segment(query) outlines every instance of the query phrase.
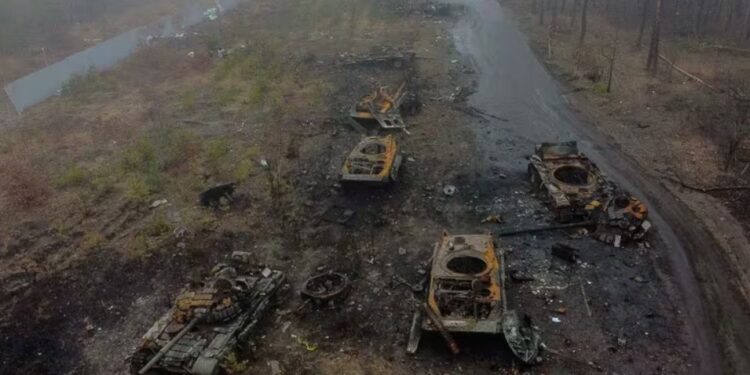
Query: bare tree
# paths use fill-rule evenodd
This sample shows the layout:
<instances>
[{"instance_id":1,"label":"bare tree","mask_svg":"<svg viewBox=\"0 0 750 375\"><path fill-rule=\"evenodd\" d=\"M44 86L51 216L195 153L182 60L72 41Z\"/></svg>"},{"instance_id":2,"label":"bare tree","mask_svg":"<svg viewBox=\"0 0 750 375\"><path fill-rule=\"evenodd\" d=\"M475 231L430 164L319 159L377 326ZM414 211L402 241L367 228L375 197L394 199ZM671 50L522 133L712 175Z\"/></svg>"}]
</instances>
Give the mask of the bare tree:
<instances>
[{"instance_id":1,"label":"bare tree","mask_svg":"<svg viewBox=\"0 0 750 375\"><path fill-rule=\"evenodd\" d=\"M607 88L606 92L609 93L611 92L614 74L614 70L617 53L617 47L619 43L619 36L616 31L614 38L612 42L611 54L609 56L609 70Z\"/></svg>"},{"instance_id":2,"label":"bare tree","mask_svg":"<svg viewBox=\"0 0 750 375\"><path fill-rule=\"evenodd\" d=\"M539 14L539 24L542 25L544 24L545 12L545 11L547 0L539 0L539 10L538 8Z\"/></svg>"},{"instance_id":3,"label":"bare tree","mask_svg":"<svg viewBox=\"0 0 750 375\"><path fill-rule=\"evenodd\" d=\"M661 28L663 0L655 0L656 3L654 20L653 22L652 33L647 63L647 69L653 76L658 72L659 50Z\"/></svg>"},{"instance_id":4,"label":"bare tree","mask_svg":"<svg viewBox=\"0 0 750 375\"><path fill-rule=\"evenodd\" d=\"M577 12L580 5L580 0L574 0L574 1L571 7L570 18L570 28L573 29L575 28L577 21Z\"/></svg>"},{"instance_id":5,"label":"bare tree","mask_svg":"<svg viewBox=\"0 0 750 375\"><path fill-rule=\"evenodd\" d=\"M583 4L581 20L581 30L579 40L579 45L582 45L584 43L586 34L587 32L587 16L589 0L583 0Z\"/></svg>"},{"instance_id":6,"label":"bare tree","mask_svg":"<svg viewBox=\"0 0 750 375\"><path fill-rule=\"evenodd\" d=\"M641 1L642 6L642 10L640 23L638 37L636 44L637 48L641 48L644 33L646 24L648 18L649 10L648 12L649 6L649 0Z\"/></svg>"}]
</instances>

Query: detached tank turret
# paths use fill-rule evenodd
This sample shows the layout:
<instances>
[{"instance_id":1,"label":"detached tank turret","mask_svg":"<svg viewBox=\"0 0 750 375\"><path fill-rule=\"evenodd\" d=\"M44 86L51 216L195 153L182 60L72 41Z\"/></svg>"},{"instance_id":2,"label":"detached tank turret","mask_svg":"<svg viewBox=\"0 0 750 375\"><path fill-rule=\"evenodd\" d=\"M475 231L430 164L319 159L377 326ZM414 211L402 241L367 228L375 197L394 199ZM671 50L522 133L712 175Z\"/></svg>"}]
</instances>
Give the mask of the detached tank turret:
<instances>
[{"instance_id":1,"label":"detached tank turret","mask_svg":"<svg viewBox=\"0 0 750 375\"><path fill-rule=\"evenodd\" d=\"M197 285L193 285L184 289L177 298L172 308L155 323L143 337L142 341L131 358L131 374L177 373L182 374L213 375L219 373L223 359L234 350L237 344L246 341L267 309L272 296L283 282L284 276L282 272L268 269L248 271L236 267L220 264L212 270L211 275Z\"/></svg>"}]
</instances>

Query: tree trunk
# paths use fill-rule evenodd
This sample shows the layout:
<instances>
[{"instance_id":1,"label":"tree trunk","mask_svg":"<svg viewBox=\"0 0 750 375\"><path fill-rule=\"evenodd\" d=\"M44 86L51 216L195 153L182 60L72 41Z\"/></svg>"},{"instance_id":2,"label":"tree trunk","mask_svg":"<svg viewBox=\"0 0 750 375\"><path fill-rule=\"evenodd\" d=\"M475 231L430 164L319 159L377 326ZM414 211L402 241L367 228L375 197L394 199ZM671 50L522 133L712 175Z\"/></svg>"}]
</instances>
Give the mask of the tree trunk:
<instances>
[{"instance_id":1,"label":"tree trunk","mask_svg":"<svg viewBox=\"0 0 750 375\"><path fill-rule=\"evenodd\" d=\"M610 59L609 73L608 80L607 88L606 92L610 94L613 80L613 75L615 62L617 51L617 39L615 39L615 40L612 47L612 53Z\"/></svg>"},{"instance_id":2,"label":"tree trunk","mask_svg":"<svg viewBox=\"0 0 750 375\"><path fill-rule=\"evenodd\" d=\"M584 43L586 34L587 32L587 13L589 0L583 0L583 5L581 21L581 31L579 39L579 45L582 45Z\"/></svg>"},{"instance_id":3,"label":"tree trunk","mask_svg":"<svg viewBox=\"0 0 750 375\"><path fill-rule=\"evenodd\" d=\"M557 4L558 0L550 0L551 4L552 15L551 28L553 30L557 30L558 17Z\"/></svg>"},{"instance_id":4,"label":"tree trunk","mask_svg":"<svg viewBox=\"0 0 750 375\"><path fill-rule=\"evenodd\" d=\"M644 0L642 3L642 8L643 6L641 17L641 22L639 28L639 32L637 41L636 45L640 50L642 43L643 37L648 16L649 12L648 13L649 7L649 0Z\"/></svg>"},{"instance_id":5,"label":"tree trunk","mask_svg":"<svg viewBox=\"0 0 750 375\"><path fill-rule=\"evenodd\" d=\"M696 18L695 23L693 28L694 36L699 37L701 36L701 27L703 23L704 14L706 11L706 3L705 5L706 0L698 0L698 6Z\"/></svg>"},{"instance_id":6,"label":"tree trunk","mask_svg":"<svg viewBox=\"0 0 750 375\"><path fill-rule=\"evenodd\" d=\"M746 14L744 22L745 33L744 38L746 40L750 40L750 1L746 6Z\"/></svg>"},{"instance_id":7,"label":"tree trunk","mask_svg":"<svg viewBox=\"0 0 750 375\"><path fill-rule=\"evenodd\" d=\"M574 0L574 2L572 6L571 5L571 10L570 25L571 29L575 29L577 22L577 14L580 4L580 0Z\"/></svg>"},{"instance_id":8,"label":"tree trunk","mask_svg":"<svg viewBox=\"0 0 750 375\"><path fill-rule=\"evenodd\" d=\"M656 3L654 20L647 64L647 69L652 75L656 75L658 71L659 51L660 35L663 0L655 0Z\"/></svg>"},{"instance_id":9,"label":"tree trunk","mask_svg":"<svg viewBox=\"0 0 750 375\"><path fill-rule=\"evenodd\" d=\"M544 24L545 12L545 11L547 0L539 0L540 5L539 8L539 24L542 25Z\"/></svg>"}]
</instances>

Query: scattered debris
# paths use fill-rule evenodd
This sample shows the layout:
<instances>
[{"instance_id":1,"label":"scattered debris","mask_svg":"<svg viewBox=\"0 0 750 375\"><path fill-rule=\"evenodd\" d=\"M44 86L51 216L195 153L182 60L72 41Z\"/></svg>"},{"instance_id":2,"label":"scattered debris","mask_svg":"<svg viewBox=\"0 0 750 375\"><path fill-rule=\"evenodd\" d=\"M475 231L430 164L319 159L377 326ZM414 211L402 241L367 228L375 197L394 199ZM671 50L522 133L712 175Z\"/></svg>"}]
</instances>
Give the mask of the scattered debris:
<instances>
[{"instance_id":1,"label":"scattered debris","mask_svg":"<svg viewBox=\"0 0 750 375\"><path fill-rule=\"evenodd\" d=\"M322 220L333 223L336 223L342 225L346 225L350 223L356 212L356 211L346 207L335 205L333 205L324 212L322 216Z\"/></svg>"},{"instance_id":2,"label":"scattered debris","mask_svg":"<svg viewBox=\"0 0 750 375\"><path fill-rule=\"evenodd\" d=\"M442 190L444 195L448 196L452 196L456 193L457 189L454 185L445 185Z\"/></svg>"},{"instance_id":3,"label":"scattered debris","mask_svg":"<svg viewBox=\"0 0 750 375\"><path fill-rule=\"evenodd\" d=\"M268 366L270 367L271 375L283 375L279 361L275 360L272 360L267 362Z\"/></svg>"},{"instance_id":4,"label":"scattered debris","mask_svg":"<svg viewBox=\"0 0 750 375\"><path fill-rule=\"evenodd\" d=\"M211 21L218 19L218 9L214 7L215 8L210 8L206 10L203 14L205 18L209 19Z\"/></svg>"},{"instance_id":5,"label":"scattered debris","mask_svg":"<svg viewBox=\"0 0 750 375\"><path fill-rule=\"evenodd\" d=\"M130 359L131 373L142 375L154 370L178 373L199 374L212 374L218 372L225 356L232 352L237 344L246 340L253 331L260 318L267 309L271 298L284 280L284 274L279 271L273 271L265 277L257 273L221 264L214 267L210 276L197 285L183 290L177 298L173 307L145 334L141 343Z\"/></svg>"},{"instance_id":6,"label":"scattered debris","mask_svg":"<svg viewBox=\"0 0 750 375\"><path fill-rule=\"evenodd\" d=\"M153 202L152 203L150 206L150 208L154 209L159 207L168 203L168 200L166 199L161 199Z\"/></svg>"},{"instance_id":7,"label":"scattered debris","mask_svg":"<svg viewBox=\"0 0 750 375\"><path fill-rule=\"evenodd\" d=\"M402 277L397 275L393 275L392 280L392 284L394 288L403 285L409 287L411 291L415 292L416 293L420 293L424 291L424 287L423 285L419 283L415 284L412 284L408 282L403 278Z\"/></svg>"},{"instance_id":8,"label":"scattered debris","mask_svg":"<svg viewBox=\"0 0 750 375\"><path fill-rule=\"evenodd\" d=\"M523 319L519 319L518 315L514 311L510 310L505 312L503 316L503 333L506 340L515 356L525 363L531 363L536 360L537 362L541 359L538 355L541 344L541 337L538 328L533 325L530 317L524 314Z\"/></svg>"},{"instance_id":9,"label":"scattered debris","mask_svg":"<svg viewBox=\"0 0 750 375\"><path fill-rule=\"evenodd\" d=\"M292 337L296 339L297 343L303 346L307 351L312 352L317 350L318 346L315 344L311 343L306 339L303 337L296 335L292 335Z\"/></svg>"},{"instance_id":10,"label":"scattered debris","mask_svg":"<svg viewBox=\"0 0 750 375\"><path fill-rule=\"evenodd\" d=\"M510 273L510 277L513 281L520 282L524 282L533 281L537 279L533 276L525 272L518 270L512 270Z\"/></svg>"},{"instance_id":11,"label":"scattered debris","mask_svg":"<svg viewBox=\"0 0 750 375\"><path fill-rule=\"evenodd\" d=\"M2 280L3 291L9 295L13 295L25 289L31 285L34 280L34 275L23 271L12 273L7 277Z\"/></svg>"},{"instance_id":12,"label":"scattered debris","mask_svg":"<svg viewBox=\"0 0 750 375\"><path fill-rule=\"evenodd\" d=\"M242 251L233 251L230 257L233 261L237 262L246 263L250 263L252 255L250 252Z\"/></svg>"},{"instance_id":13,"label":"scattered debris","mask_svg":"<svg viewBox=\"0 0 750 375\"><path fill-rule=\"evenodd\" d=\"M335 272L329 272L323 274L317 275L310 278L304 283L301 293L303 299L307 300L319 306L338 303L346 299L351 289L351 285L347 276L343 274Z\"/></svg>"},{"instance_id":14,"label":"scattered debris","mask_svg":"<svg viewBox=\"0 0 750 375\"><path fill-rule=\"evenodd\" d=\"M400 129L406 131L406 126L401 116L399 108L406 95L405 89L405 82L395 92L390 93L387 87L380 87L372 93L364 96L354 105L350 113L351 118L358 124L367 129L374 129L373 125L377 124L383 129Z\"/></svg>"},{"instance_id":15,"label":"scattered debris","mask_svg":"<svg viewBox=\"0 0 750 375\"><path fill-rule=\"evenodd\" d=\"M199 194L199 200L201 205L205 207L215 207L221 204L222 198L231 203L235 189L236 183L228 183L226 184L221 184L210 188Z\"/></svg>"},{"instance_id":16,"label":"scattered debris","mask_svg":"<svg viewBox=\"0 0 750 375\"><path fill-rule=\"evenodd\" d=\"M580 279L579 282L581 291L588 316L591 317L592 315L585 289L584 284L582 279Z\"/></svg>"},{"instance_id":17,"label":"scattered debris","mask_svg":"<svg viewBox=\"0 0 750 375\"><path fill-rule=\"evenodd\" d=\"M342 168L341 182L348 184L359 184L382 185L397 181L402 159L397 141L393 135L389 135L384 137L373 136L362 139L357 145L346 160Z\"/></svg>"},{"instance_id":18,"label":"scattered debris","mask_svg":"<svg viewBox=\"0 0 750 375\"><path fill-rule=\"evenodd\" d=\"M504 223L504 219L499 215L495 214L491 214L482 220L481 223L503 224Z\"/></svg>"},{"instance_id":19,"label":"scattered debris","mask_svg":"<svg viewBox=\"0 0 750 375\"><path fill-rule=\"evenodd\" d=\"M563 315L567 313L567 308L563 307L559 307L557 308L552 309L549 311L555 312L555 313Z\"/></svg>"},{"instance_id":20,"label":"scattered debris","mask_svg":"<svg viewBox=\"0 0 750 375\"><path fill-rule=\"evenodd\" d=\"M343 53L339 56L338 63L345 66L358 65L384 66L391 67L398 69L402 68L412 63L415 58L415 53L411 52L396 51L391 53L387 51L381 54L365 55L358 55L351 53Z\"/></svg>"},{"instance_id":21,"label":"scattered debris","mask_svg":"<svg viewBox=\"0 0 750 375\"><path fill-rule=\"evenodd\" d=\"M558 243L552 246L552 255L571 263L575 263L579 257L579 250L570 246L560 243Z\"/></svg>"}]
</instances>

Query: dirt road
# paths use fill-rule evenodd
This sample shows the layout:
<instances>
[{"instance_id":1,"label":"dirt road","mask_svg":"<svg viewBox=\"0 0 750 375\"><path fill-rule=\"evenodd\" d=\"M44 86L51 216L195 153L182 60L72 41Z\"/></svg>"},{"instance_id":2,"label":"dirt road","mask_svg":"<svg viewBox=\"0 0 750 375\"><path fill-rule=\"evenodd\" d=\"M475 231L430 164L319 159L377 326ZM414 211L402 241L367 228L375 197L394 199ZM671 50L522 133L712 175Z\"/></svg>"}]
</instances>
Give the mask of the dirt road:
<instances>
[{"instance_id":1,"label":"dirt road","mask_svg":"<svg viewBox=\"0 0 750 375\"><path fill-rule=\"evenodd\" d=\"M466 7L467 11L453 32L458 50L471 58L478 73L476 93L469 98L472 105L501 119L492 119L484 127L485 132L477 132L477 144L483 157L482 173L488 173L492 167L507 168L519 174L526 170L525 157L540 140L550 141L579 140L586 153L616 180L633 193L645 198L653 209L650 214L665 245L664 250L686 310L687 334L700 357L696 373L718 373L720 367L718 351L704 309L700 290L684 245L689 238L677 236L676 232L687 232L682 228L673 229L670 224L686 225L677 209L675 199L653 181L648 181L639 174L637 168L623 158L621 153L609 146L605 136L593 132L570 110L562 88L546 70L529 47L527 41L505 9L495 0L477 1L452 1ZM489 140L502 137L502 146Z\"/></svg>"}]
</instances>

